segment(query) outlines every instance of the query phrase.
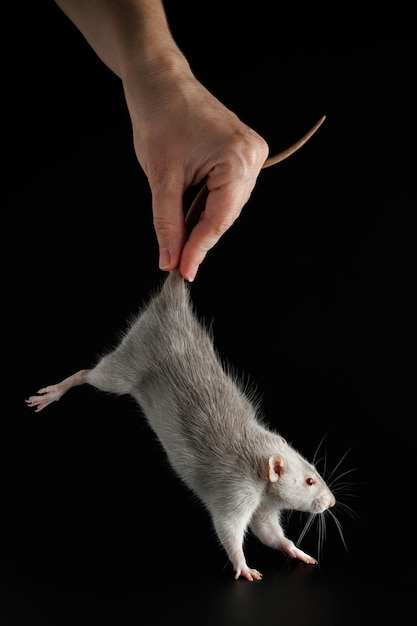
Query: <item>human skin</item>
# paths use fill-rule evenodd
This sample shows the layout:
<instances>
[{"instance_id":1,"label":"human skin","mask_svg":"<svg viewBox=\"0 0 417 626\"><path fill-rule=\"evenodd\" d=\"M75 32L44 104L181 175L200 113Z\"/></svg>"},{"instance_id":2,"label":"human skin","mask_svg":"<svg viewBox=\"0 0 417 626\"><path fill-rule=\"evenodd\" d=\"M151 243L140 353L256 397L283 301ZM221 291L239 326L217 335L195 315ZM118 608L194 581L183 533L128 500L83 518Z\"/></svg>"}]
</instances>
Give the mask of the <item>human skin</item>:
<instances>
[{"instance_id":1,"label":"human skin","mask_svg":"<svg viewBox=\"0 0 417 626\"><path fill-rule=\"evenodd\" d=\"M98 56L121 80L132 125L134 147L138 161L146 175L151 189L153 221L159 248L159 267L169 272L178 266L184 279L192 281L207 253L237 219L255 187L257 178L268 155L268 145L260 135L240 120L235 113L226 107L196 79L187 60L175 41L170 30L162 0L56 0L57 4L75 25ZM185 190L202 182L206 183L208 192L205 209L199 221L188 235L185 227L183 199Z\"/></svg>"}]
</instances>

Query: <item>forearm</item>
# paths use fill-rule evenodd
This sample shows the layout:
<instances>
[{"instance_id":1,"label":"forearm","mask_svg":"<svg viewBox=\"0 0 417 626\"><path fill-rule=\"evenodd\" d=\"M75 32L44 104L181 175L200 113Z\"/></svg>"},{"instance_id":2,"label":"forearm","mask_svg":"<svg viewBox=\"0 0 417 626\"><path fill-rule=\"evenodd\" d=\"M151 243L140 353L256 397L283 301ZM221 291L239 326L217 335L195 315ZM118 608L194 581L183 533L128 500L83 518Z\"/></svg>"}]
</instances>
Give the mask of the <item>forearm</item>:
<instances>
[{"instance_id":1,"label":"forearm","mask_svg":"<svg viewBox=\"0 0 417 626\"><path fill-rule=\"evenodd\" d=\"M162 0L55 0L57 4L78 29L101 60L124 82L128 82L131 75L145 74L164 65L168 67L177 64L189 72L188 64L178 48L171 34L167 21Z\"/></svg>"},{"instance_id":2,"label":"forearm","mask_svg":"<svg viewBox=\"0 0 417 626\"><path fill-rule=\"evenodd\" d=\"M167 21L163 0L55 0L57 4L78 29L101 60L120 78L132 124L134 147L139 162L148 179L152 195L152 210L160 253L160 268L169 272L180 264L181 274L188 280L192 280L207 252L237 217L250 196L260 170L268 155L268 146L261 136L245 124L202 85L194 75L186 58L174 40ZM203 215L186 241L183 200L184 190L205 180L209 191Z\"/></svg>"}]
</instances>

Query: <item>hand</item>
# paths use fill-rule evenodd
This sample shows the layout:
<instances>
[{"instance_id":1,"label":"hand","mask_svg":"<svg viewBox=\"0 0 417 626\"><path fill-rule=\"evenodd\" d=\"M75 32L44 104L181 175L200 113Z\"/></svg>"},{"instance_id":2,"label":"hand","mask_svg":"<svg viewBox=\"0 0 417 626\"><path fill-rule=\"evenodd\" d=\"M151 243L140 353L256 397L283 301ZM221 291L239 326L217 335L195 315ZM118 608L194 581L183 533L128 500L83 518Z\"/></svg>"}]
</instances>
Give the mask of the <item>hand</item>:
<instances>
[{"instance_id":1,"label":"hand","mask_svg":"<svg viewBox=\"0 0 417 626\"><path fill-rule=\"evenodd\" d=\"M104 63L121 79L132 124L135 151L139 162L147 175L151 190L154 225L160 251L159 267L169 271L179 266L184 279L193 280L200 265L207 253L234 222L249 198L268 153L268 145L256 132L240 121L236 115L216 99L194 76L187 61L173 38L168 25L162 0L55 0L78 28ZM183 196L186 189L204 180L209 192L202 218L186 239Z\"/></svg>"},{"instance_id":2,"label":"hand","mask_svg":"<svg viewBox=\"0 0 417 626\"><path fill-rule=\"evenodd\" d=\"M163 63L157 69L146 67L146 80L141 69L140 81L131 76L124 83L126 99L132 121L135 151L138 159L148 178L151 190L154 225L160 251L159 263L161 269L171 270L178 266L185 279L193 280L199 267L207 253L234 222L249 198L268 153L267 143L253 130L239 120L237 116L218 101L192 74L185 60L180 57L174 68ZM201 219L186 239L184 216L183 196L186 189L205 180L209 191L205 209Z\"/></svg>"}]
</instances>

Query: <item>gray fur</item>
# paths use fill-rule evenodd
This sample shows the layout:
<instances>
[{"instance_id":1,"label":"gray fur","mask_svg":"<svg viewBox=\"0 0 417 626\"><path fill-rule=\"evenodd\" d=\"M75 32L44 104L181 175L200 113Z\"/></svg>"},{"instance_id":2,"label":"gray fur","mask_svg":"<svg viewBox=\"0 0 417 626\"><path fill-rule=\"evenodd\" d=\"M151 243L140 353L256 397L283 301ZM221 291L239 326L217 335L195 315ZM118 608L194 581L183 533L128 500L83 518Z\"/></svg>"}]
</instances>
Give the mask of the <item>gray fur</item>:
<instances>
[{"instance_id":1,"label":"gray fur","mask_svg":"<svg viewBox=\"0 0 417 626\"><path fill-rule=\"evenodd\" d=\"M39 395L27 399L28 404L40 410L63 395L71 387L85 383L107 392L130 395L137 401L162 445L175 472L200 499L209 512L218 536L234 568L236 578L243 576L249 580L260 579L262 574L247 565L243 550L244 537L249 528L267 545L308 563L316 563L314 559L295 546L285 535L280 523L280 514L285 508L320 514L335 503L334 496L313 466L279 435L268 428L260 414L260 406L255 397L221 361L215 349L211 334L198 319L193 309L188 285L176 269L168 275L160 290L134 319L117 347L100 358L93 369L78 372L58 384L39 390Z\"/></svg>"}]
</instances>

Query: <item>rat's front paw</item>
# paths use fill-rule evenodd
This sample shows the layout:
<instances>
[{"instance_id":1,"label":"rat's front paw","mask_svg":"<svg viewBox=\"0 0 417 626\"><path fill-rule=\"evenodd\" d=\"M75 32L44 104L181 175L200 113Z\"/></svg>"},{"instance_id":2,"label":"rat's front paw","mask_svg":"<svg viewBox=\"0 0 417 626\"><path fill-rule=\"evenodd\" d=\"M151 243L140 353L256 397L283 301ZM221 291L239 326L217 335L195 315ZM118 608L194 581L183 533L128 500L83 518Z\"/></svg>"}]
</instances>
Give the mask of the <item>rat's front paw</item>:
<instances>
[{"instance_id":1,"label":"rat's front paw","mask_svg":"<svg viewBox=\"0 0 417 626\"><path fill-rule=\"evenodd\" d=\"M258 570L250 568L246 565L239 568L237 568L235 574L235 579L242 577L246 578L249 581L260 580L262 579L262 575Z\"/></svg>"},{"instance_id":2,"label":"rat's front paw","mask_svg":"<svg viewBox=\"0 0 417 626\"><path fill-rule=\"evenodd\" d=\"M294 553L293 558L297 558L297 559L309 564L317 564L317 560L298 548L294 548Z\"/></svg>"},{"instance_id":3,"label":"rat's front paw","mask_svg":"<svg viewBox=\"0 0 417 626\"><path fill-rule=\"evenodd\" d=\"M317 564L317 560L295 546L293 542L287 539L286 544L282 546L282 550L289 556L292 558L295 558L309 564Z\"/></svg>"}]
</instances>

